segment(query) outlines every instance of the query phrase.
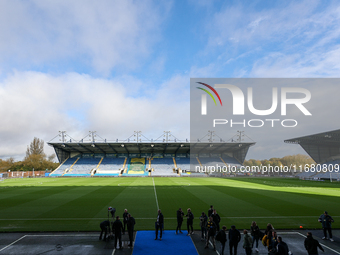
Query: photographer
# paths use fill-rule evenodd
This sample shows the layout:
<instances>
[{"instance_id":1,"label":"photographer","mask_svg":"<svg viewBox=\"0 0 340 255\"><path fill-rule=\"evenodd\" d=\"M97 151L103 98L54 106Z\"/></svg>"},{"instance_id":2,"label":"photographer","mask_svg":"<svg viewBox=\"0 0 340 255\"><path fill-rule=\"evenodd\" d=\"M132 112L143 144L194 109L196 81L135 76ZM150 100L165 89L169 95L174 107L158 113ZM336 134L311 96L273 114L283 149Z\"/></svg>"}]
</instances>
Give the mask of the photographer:
<instances>
[{"instance_id":1,"label":"photographer","mask_svg":"<svg viewBox=\"0 0 340 255\"><path fill-rule=\"evenodd\" d=\"M106 241L106 240L108 229L110 225L110 221L108 220L101 222L100 225L101 231L99 239L100 241L102 238L103 232L104 234L104 239L102 240Z\"/></svg>"}]
</instances>

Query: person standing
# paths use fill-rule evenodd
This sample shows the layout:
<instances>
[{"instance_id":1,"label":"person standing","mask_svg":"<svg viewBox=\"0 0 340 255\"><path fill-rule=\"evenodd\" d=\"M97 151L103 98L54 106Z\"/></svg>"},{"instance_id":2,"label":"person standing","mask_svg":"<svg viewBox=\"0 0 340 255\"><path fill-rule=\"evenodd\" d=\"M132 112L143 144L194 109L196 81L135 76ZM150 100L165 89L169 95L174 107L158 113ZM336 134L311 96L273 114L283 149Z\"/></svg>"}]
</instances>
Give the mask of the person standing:
<instances>
[{"instance_id":1,"label":"person standing","mask_svg":"<svg viewBox=\"0 0 340 255\"><path fill-rule=\"evenodd\" d=\"M128 218L128 214L129 214L127 210L128 209L124 209L123 218L123 224L124 222L123 230L123 234L125 234L126 227Z\"/></svg>"},{"instance_id":2,"label":"person standing","mask_svg":"<svg viewBox=\"0 0 340 255\"><path fill-rule=\"evenodd\" d=\"M256 222L254 220L251 225L251 229L252 243L252 248L254 247L254 243L257 243L255 244L256 246L255 251L258 252L259 252L258 247L258 245L260 237L261 233L260 235L260 230Z\"/></svg>"},{"instance_id":3,"label":"person standing","mask_svg":"<svg viewBox=\"0 0 340 255\"><path fill-rule=\"evenodd\" d=\"M244 233L243 240L243 248L245 249L246 255L251 255L252 251L252 242L253 240L251 235L249 235L247 230L245 229L244 228L243 235Z\"/></svg>"},{"instance_id":4,"label":"person standing","mask_svg":"<svg viewBox=\"0 0 340 255\"><path fill-rule=\"evenodd\" d=\"M220 216L218 215L216 210L214 209L212 214L210 215L212 216L217 228L217 232L220 231L220 224L219 226L220 220Z\"/></svg>"},{"instance_id":5,"label":"person standing","mask_svg":"<svg viewBox=\"0 0 340 255\"><path fill-rule=\"evenodd\" d=\"M288 246L284 241L283 243L282 238L283 237L279 236L277 238L278 243L277 247L277 251L276 255L289 255L289 250Z\"/></svg>"},{"instance_id":6,"label":"person standing","mask_svg":"<svg viewBox=\"0 0 340 255\"><path fill-rule=\"evenodd\" d=\"M119 216L116 216L116 219L113 224L113 228L115 235L115 242L114 247L116 250L117 246L117 239L119 242L119 249L123 249L122 244L122 240L121 238L123 230L123 225L119 218Z\"/></svg>"},{"instance_id":7,"label":"person standing","mask_svg":"<svg viewBox=\"0 0 340 255\"><path fill-rule=\"evenodd\" d=\"M232 225L228 235L229 241L229 247L230 255L233 255L232 249L233 250L234 248L234 255L238 255L237 254L237 249L238 243L239 243L241 239L241 235L239 231L236 229L235 225Z\"/></svg>"},{"instance_id":8,"label":"person standing","mask_svg":"<svg viewBox=\"0 0 340 255\"><path fill-rule=\"evenodd\" d=\"M215 239L221 243L221 253L219 254L223 255L224 253L225 245L227 240L227 236L226 233L227 229L226 226L223 226L222 228L217 234L215 238Z\"/></svg>"},{"instance_id":9,"label":"person standing","mask_svg":"<svg viewBox=\"0 0 340 255\"><path fill-rule=\"evenodd\" d=\"M163 214L162 214L160 209L159 208L157 218L155 224L156 231L156 235L155 240L159 239L158 238L158 229L160 232L160 240L162 240L162 232L163 228L164 220Z\"/></svg>"},{"instance_id":10,"label":"person standing","mask_svg":"<svg viewBox=\"0 0 340 255\"><path fill-rule=\"evenodd\" d=\"M318 221L322 223L323 230L324 236L322 239L328 239L327 236L327 232L328 232L330 240L331 241L333 242L334 240L332 238L332 228L331 223L334 222L333 218L329 215L327 211L325 211L324 214L320 215Z\"/></svg>"},{"instance_id":11,"label":"person standing","mask_svg":"<svg viewBox=\"0 0 340 255\"><path fill-rule=\"evenodd\" d=\"M212 214L214 209L213 210L213 205L211 205L208 211L208 218L210 218L211 214Z\"/></svg>"},{"instance_id":12,"label":"person standing","mask_svg":"<svg viewBox=\"0 0 340 255\"><path fill-rule=\"evenodd\" d=\"M176 233L177 235L179 230L179 233L182 233L181 228L183 220L184 215L184 211L183 213L182 208L179 208L179 210L177 210L177 224Z\"/></svg>"},{"instance_id":13,"label":"person standing","mask_svg":"<svg viewBox=\"0 0 340 255\"><path fill-rule=\"evenodd\" d=\"M201 241L205 240L206 237L207 239L207 223L208 219L207 215L203 212L202 213L199 219L200 219L201 235Z\"/></svg>"},{"instance_id":14,"label":"person standing","mask_svg":"<svg viewBox=\"0 0 340 255\"><path fill-rule=\"evenodd\" d=\"M130 244L127 246L132 247L133 241L133 234L134 230L135 220L131 215L132 214L128 214L127 227L129 238Z\"/></svg>"},{"instance_id":15,"label":"person standing","mask_svg":"<svg viewBox=\"0 0 340 255\"><path fill-rule=\"evenodd\" d=\"M216 230L216 226L214 222L212 217L210 216L209 220L207 224L208 237L206 239L206 244L205 249L207 249L209 244L210 238L212 239L212 242L214 250L216 250L215 238Z\"/></svg>"},{"instance_id":16,"label":"person standing","mask_svg":"<svg viewBox=\"0 0 340 255\"><path fill-rule=\"evenodd\" d=\"M187 231L188 231L187 235L194 234L193 229L193 221L194 217L193 213L192 213L190 208L188 208L187 211L187 215L185 215L187 218ZM190 233L190 229L191 227L191 231Z\"/></svg>"},{"instance_id":17,"label":"person standing","mask_svg":"<svg viewBox=\"0 0 340 255\"><path fill-rule=\"evenodd\" d=\"M101 231L99 239L100 241L102 238L103 232L104 234L104 239L102 240L106 241L107 232L110 225L110 221L108 220L101 222L100 225Z\"/></svg>"},{"instance_id":18,"label":"person standing","mask_svg":"<svg viewBox=\"0 0 340 255\"><path fill-rule=\"evenodd\" d=\"M272 230L268 232L269 243L268 244L268 254L272 255L276 255L278 242L277 239L277 234L275 230ZM271 236L269 236L269 233L271 233Z\"/></svg>"},{"instance_id":19,"label":"person standing","mask_svg":"<svg viewBox=\"0 0 340 255\"><path fill-rule=\"evenodd\" d=\"M311 232L308 232L307 235L307 237L304 242L304 246L308 253L308 255L318 255L318 248L324 252L324 250L317 240L314 239Z\"/></svg>"}]
</instances>

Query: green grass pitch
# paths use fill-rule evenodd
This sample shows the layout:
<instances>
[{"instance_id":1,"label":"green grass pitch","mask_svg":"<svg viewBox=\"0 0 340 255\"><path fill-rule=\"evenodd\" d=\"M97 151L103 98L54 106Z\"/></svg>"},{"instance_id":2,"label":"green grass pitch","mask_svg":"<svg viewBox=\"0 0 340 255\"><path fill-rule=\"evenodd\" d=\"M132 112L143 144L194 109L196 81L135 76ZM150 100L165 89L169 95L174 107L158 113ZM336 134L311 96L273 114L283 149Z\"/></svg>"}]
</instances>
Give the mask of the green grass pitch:
<instances>
[{"instance_id":1,"label":"green grass pitch","mask_svg":"<svg viewBox=\"0 0 340 255\"><path fill-rule=\"evenodd\" d=\"M263 230L269 221L277 229L295 229L301 226L308 229L321 227L317 220L319 215L326 209L335 221L333 226L337 228L340 217L340 187L339 183L304 181L296 179L260 178L232 178L228 179L214 178L177 178L153 177L135 178L130 178L63 178L7 179L0 182L0 231L98 231L100 222L107 219L107 207L111 206L117 209L116 215L122 216L123 211L126 207L136 220L136 230L154 229L154 224L157 214L157 202L164 215L165 219L165 229L176 229L176 210L181 207L185 210L190 207L195 215L194 228L199 229L199 217L202 211L207 211L212 203L221 217L221 225L225 225L229 228L233 223L238 229L248 228L254 219ZM183 221L183 229L186 229L186 221Z\"/></svg>"}]
</instances>

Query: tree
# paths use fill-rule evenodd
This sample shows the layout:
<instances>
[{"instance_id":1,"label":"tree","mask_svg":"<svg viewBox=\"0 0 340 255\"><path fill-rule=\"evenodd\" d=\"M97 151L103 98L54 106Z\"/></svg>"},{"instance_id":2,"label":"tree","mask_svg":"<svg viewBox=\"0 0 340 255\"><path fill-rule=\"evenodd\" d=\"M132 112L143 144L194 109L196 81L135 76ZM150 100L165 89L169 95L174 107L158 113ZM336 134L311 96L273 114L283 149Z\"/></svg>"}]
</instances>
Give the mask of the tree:
<instances>
[{"instance_id":1,"label":"tree","mask_svg":"<svg viewBox=\"0 0 340 255\"><path fill-rule=\"evenodd\" d=\"M26 158L32 155L41 155L45 157L44 148L44 141L39 139L39 138L34 137L33 141L31 142L29 146L27 146L26 157Z\"/></svg>"},{"instance_id":2,"label":"tree","mask_svg":"<svg viewBox=\"0 0 340 255\"><path fill-rule=\"evenodd\" d=\"M48 169L54 169L56 168L58 164L53 162L53 159L56 157L53 154L47 157L45 153L44 152L44 141L39 139L39 138L34 137L33 141L31 142L29 146L27 146L26 156L23 162L22 161L23 165L22 168L24 169L28 169L32 170L33 168L36 170L40 170L42 171Z\"/></svg>"}]
</instances>

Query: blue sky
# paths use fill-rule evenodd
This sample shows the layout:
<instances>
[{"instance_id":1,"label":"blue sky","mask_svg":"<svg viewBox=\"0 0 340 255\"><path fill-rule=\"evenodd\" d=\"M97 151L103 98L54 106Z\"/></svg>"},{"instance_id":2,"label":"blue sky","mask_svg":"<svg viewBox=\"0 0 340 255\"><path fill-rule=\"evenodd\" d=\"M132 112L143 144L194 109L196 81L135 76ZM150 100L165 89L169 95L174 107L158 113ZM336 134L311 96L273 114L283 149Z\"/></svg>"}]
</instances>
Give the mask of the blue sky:
<instances>
[{"instance_id":1,"label":"blue sky","mask_svg":"<svg viewBox=\"0 0 340 255\"><path fill-rule=\"evenodd\" d=\"M81 139L90 130L96 130L100 136L111 140L128 138L134 130L141 130L149 138L156 138L165 130L171 130L177 138L189 138L189 83L191 77L339 77L340 63L340 5L338 1L181 1L43 1L8 1L0 1L0 116L4 124L0 128L0 137L3 142L0 146L0 158L23 157L26 147L35 136L48 141L61 130L66 130L72 137ZM276 155L252 154L258 158L268 158Z\"/></svg>"}]
</instances>

